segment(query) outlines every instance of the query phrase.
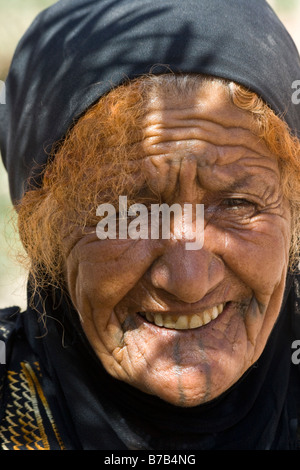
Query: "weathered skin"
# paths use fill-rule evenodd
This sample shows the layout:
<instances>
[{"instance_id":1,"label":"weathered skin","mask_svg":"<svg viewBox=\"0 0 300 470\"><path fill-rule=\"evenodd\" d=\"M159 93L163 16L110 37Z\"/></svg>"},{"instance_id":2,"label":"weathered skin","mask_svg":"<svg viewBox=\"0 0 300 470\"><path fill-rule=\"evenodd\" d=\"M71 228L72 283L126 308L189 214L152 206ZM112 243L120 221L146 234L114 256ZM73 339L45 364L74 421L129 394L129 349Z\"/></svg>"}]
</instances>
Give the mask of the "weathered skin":
<instances>
[{"instance_id":1,"label":"weathered skin","mask_svg":"<svg viewBox=\"0 0 300 470\"><path fill-rule=\"evenodd\" d=\"M143 141L144 154L141 158L141 166L147 173L150 186L160 193L162 203L205 203L205 223L204 246L201 250L186 251L185 240L99 240L95 233L88 234L77 242L66 254L66 273L71 298L81 317L84 330L93 348L110 374L148 393L156 395L175 405L191 407L211 400L233 385L258 358L263 350L279 312L284 290L290 240L290 211L279 186L280 174L276 159L252 131L253 127L249 115L232 105L225 90L218 83L204 87L196 96L159 99L152 101L144 123L145 137ZM157 326L141 317L138 312L160 312L164 314L189 314L201 311L222 302L230 302L218 318L199 328L181 331Z\"/></svg>"}]
</instances>

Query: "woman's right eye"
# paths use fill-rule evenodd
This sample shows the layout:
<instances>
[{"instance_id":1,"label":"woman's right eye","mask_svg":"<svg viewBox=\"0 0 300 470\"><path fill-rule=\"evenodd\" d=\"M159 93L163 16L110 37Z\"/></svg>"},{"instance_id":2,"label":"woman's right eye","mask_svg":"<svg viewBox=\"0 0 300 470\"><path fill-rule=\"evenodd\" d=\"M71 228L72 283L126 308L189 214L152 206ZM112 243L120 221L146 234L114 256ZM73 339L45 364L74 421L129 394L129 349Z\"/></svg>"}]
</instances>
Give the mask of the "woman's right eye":
<instances>
[{"instance_id":1,"label":"woman's right eye","mask_svg":"<svg viewBox=\"0 0 300 470\"><path fill-rule=\"evenodd\" d=\"M256 209L256 204L252 201L248 200L244 198L227 198L223 200L221 204L222 205L230 209L240 209L243 207L252 207Z\"/></svg>"},{"instance_id":2,"label":"woman's right eye","mask_svg":"<svg viewBox=\"0 0 300 470\"><path fill-rule=\"evenodd\" d=\"M205 219L212 221L224 221L225 223L230 221L236 223L247 223L252 217L258 213L257 203L247 198L239 197L227 197L217 201L209 204L205 206Z\"/></svg>"}]
</instances>

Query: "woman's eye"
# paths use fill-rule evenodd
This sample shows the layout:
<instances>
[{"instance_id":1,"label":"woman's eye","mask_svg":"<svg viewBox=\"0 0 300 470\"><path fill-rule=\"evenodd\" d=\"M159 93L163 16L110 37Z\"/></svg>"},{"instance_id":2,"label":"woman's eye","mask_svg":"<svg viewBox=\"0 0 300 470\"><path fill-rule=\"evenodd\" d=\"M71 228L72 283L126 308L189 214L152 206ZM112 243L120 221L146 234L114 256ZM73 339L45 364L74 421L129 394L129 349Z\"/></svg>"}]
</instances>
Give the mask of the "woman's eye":
<instances>
[{"instance_id":1,"label":"woman's eye","mask_svg":"<svg viewBox=\"0 0 300 470\"><path fill-rule=\"evenodd\" d=\"M254 210L256 206L253 202L243 198L229 198L224 200L223 199L222 205L224 205L229 208L235 209L239 209L248 207L248 208L252 207Z\"/></svg>"},{"instance_id":2,"label":"woman's eye","mask_svg":"<svg viewBox=\"0 0 300 470\"><path fill-rule=\"evenodd\" d=\"M226 197L213 204L206 205L206 209L205 213L207 222L209 219L215 223L223 224L221 223L248 223L259 211L257 204L253 201L245 198L233 197Z\"/></svg>"}]
</instances>

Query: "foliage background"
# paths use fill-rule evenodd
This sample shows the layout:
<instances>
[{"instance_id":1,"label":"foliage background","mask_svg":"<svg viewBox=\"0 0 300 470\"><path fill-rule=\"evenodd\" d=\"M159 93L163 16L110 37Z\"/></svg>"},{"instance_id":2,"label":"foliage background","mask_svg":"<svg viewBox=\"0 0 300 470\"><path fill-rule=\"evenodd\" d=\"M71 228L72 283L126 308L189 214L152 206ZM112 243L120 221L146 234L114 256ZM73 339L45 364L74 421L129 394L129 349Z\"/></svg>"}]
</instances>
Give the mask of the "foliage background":
<instances>
[{"instance_id":1,"label":"foliage background","mask_svg":"<svg viewBox=\"0 0 300 470\"><path fill-rule=\"evenodd\" d=\"M22 248L15 230L14 231L15 219L14 212L10 202L7 178L5 170L0 159L0 308L12 305L18 305L24 308L26 304L26 271L20 264L16 256ZM5 81L11 60L18 41L38 13L45 8L56 2L53 0L0 0L0 80ZM300 0L269 0L269 2L289 31L300 51Z\"/></svg>"}]
</instances>

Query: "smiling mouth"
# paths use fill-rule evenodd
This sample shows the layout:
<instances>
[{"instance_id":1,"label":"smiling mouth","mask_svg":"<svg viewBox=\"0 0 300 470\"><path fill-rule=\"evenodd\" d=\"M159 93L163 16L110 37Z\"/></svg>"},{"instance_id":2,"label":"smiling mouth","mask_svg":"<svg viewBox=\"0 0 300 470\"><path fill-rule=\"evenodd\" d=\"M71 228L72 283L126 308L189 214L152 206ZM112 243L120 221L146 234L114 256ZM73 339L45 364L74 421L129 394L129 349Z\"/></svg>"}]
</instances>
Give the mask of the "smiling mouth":
<instances>
[{"instance_id":1,"label":"smiling mouth","mask_svg":"<svg viewBox=\"0 0 300 470\"><path fill-rule=\"evenodd\" d=\"M207 309L201 312L187 315L174 315L149 312L138 312L142 317L146 318L148 322L155 324L157 326L166 328L171 329L183 330L192 329L198 328L209 323L216 318L222 313L226 303L221 303L209 309Z\"/></svg>"}]
</instances>

